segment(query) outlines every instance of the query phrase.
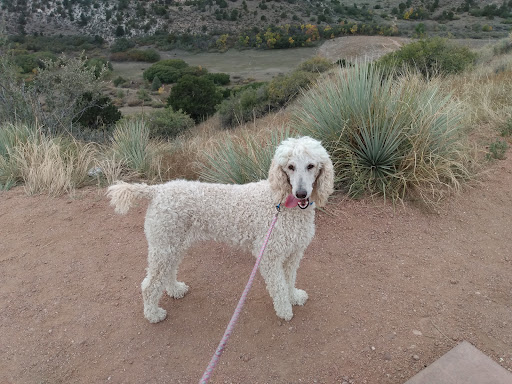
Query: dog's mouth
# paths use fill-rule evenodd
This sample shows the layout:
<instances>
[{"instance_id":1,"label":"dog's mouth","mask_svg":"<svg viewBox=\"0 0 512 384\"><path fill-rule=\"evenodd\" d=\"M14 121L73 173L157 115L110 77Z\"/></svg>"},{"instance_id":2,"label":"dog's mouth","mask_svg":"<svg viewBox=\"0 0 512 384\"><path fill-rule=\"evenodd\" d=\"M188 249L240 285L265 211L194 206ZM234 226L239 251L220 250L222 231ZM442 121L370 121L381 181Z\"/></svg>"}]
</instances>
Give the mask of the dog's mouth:
<instances>
[{"instance_id":1,"label":"dog's mouth","mask_svg":"<svg viewBox=\"0 0 512 384\"><path fill-rule=\"evenodd\" d=\"M308 208L310 204L309 202L309 198L304 199L300 199L296 198L293 194L289 194L284 205L288 208L292 208L297 206L302 209L304 209Z\"/></svg>"},{"instance_id":2,"label":"dog's mouth","mask_svg":"<svg viewBox=\"0 0 512 384\"><path fill-rule=\"evenodd\" d=\"M298 204L299 208L304 209L308 208L309 204L309 199L303 199L299 200Z\"/></svg>"}]
</instances>

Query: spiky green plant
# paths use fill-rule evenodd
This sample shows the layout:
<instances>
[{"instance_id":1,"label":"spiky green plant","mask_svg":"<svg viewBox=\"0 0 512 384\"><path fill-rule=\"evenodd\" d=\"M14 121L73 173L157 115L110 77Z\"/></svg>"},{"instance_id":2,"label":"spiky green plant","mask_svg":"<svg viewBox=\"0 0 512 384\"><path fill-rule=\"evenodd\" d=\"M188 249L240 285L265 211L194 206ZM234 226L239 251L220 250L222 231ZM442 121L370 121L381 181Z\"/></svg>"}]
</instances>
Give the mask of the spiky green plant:
<instances>
[{"instance_id":1,"label":"spiky green plant","mask_svg":"<svg viewBox=\"0 0 512 384\"><path fill-rule=\"evenodd\" d=\"M160 166L163 148L160 143L150 141L150 135L149 128L142 119L124 119L117 124L113 133L112 146L115 157L124 162L129 169L147 177L155 177L160 175Z\"/></svg>"},{"instance_id":2,"label":"spiky green plant","mask_svg":"<svg viewBox=\"0 0 512 384\"><path fill-rule=\"evenodd\" d=\"M266 179L271 162L275 149L279 144L283 140L289 136L289 130L279 130L272 133L270 140L266 145L262 145L262 140L249 133L244 134L240 137L228 136L217 146L210 152L204 155L206 159L205 163L200 165L200 178L205 181L210 182L233 184L241 184Z\"/></svg>"},{"instance_id":3,"label":"spiky green plant","mask_svg":"<svg viewBox=\"0 0 512 384\"><path fill-rule=\"evenodd\" d=\"M397 80L391 76L385 77L379 68L367 63L357 63L351 68L338 70L303 96L292 113L291 120L292 127L301 133L320 139L331 153L336 170L338 186L346 189L351 196L380 194L394 200L417 196L427 203L435 203L447 190L458 189L460 180L469 176L469 156L464 147L461 132L461 112L449 96L441 94L438 82L425 82L420 76L410 74Z\"/></svg>"}]
</instances>

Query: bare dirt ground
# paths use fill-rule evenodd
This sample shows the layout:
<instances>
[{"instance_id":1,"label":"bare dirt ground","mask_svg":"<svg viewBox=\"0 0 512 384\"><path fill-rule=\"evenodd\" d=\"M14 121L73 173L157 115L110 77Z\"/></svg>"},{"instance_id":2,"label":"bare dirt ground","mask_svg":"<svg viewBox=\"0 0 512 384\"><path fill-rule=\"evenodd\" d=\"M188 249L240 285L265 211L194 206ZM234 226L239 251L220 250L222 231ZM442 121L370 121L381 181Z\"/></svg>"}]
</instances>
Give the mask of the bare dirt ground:
<instances>
[{"instance_id":1,"label":"bare dirt ground","mask_svg":"<svg viewBox=\"0 0 512 384\"><path fill-rule=\"evenodd\" d=\"M447 201L437 213L428 213L412 205L395 208L371 201L345 201L341 195L334 196L327 213L317 212L317 234L298 270L298 287L308 290L309 300L304 307L296 307L290 323L277 319L262 279L258 275L240 319L213 376L211 383L402 383L463 340L467 340L508 370L512 370L512 218L512 158L495 163L480 184ZM179 271L179 278L189 284L192 290L182 299L163 298L161 304L170 315L160 324L150 324L143 318L140 285L145 273L146 244L143 232L145 202L123 216L115 215L101 188L79 189L73 197L25 196L22 186L0 194L0 383L195 383L201 377L226 327L253 266L253 257L218 243L204 243L190 250Z\"/></svg>"}]
</instances>

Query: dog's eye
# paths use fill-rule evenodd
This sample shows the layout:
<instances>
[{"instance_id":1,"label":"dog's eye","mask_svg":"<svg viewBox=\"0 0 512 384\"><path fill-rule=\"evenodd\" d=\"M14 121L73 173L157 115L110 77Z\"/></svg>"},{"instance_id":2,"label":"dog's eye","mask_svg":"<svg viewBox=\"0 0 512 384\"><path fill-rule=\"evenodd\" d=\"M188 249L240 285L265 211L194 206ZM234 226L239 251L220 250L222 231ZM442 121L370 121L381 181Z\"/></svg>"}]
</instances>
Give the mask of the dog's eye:
<instances>
[{"instance_id":1,"label":"dog's eye","mask_svg":"<svg viewBox=\"0 0 512 384\"><path fill-rule=\"evenodd\" d=\"M310 170L314 168L314 164L309 164L307 167L308 170Z\"/></svg>"},{"instance_id":2,"label":"dog's eye","mask_svg":"<svg viewBox=\"0 0 512 384\"><path fill-rule=\"evenodd\" d=\"M288 168L289 170L294 171L295 169L296 168L292 165L289 165Z\"/></svg>"}]
</instances>

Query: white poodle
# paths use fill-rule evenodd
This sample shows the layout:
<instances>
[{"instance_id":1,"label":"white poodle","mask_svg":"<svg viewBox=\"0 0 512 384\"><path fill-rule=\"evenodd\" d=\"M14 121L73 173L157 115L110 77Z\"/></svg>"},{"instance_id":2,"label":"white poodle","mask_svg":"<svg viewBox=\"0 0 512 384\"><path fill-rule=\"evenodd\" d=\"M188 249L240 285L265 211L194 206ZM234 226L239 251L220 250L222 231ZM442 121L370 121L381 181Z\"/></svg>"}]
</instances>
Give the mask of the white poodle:
<instances>
[{"instance_id":1,"label":"white poodle","mask_svg":"<svg viewBox=\"0 0 512 384\"><path fill-rule=\"evenodd\" d=\"M279 145L272 160L268 179L242 185L229 185L180 180L171 181L161 185L131 184L120 182L109 187L108 194L117 213L124 214L129 210L135 198L143 197L151 199L145 219L145 232L148 243L148 260L147 275L141 285L144 304L144 316L152 323L161 322L166 316L166 311L157 306L164 290L173 298L181 298L187 293L188 287L185 283L177 281L177 270L188 248L195 242L211 239L239 246L257 256L262 246L278 204L281 212L278 218L259 267L278 317L289 321L293 316L292 305L304 305L308 297L306 291L295 288L296 273L305 250L312 240L315 230L314 222L315 206L324 206L333 190L333 166L328 154L320 142L309 137L288 138Z\"/></svg>"}]
</instances>

